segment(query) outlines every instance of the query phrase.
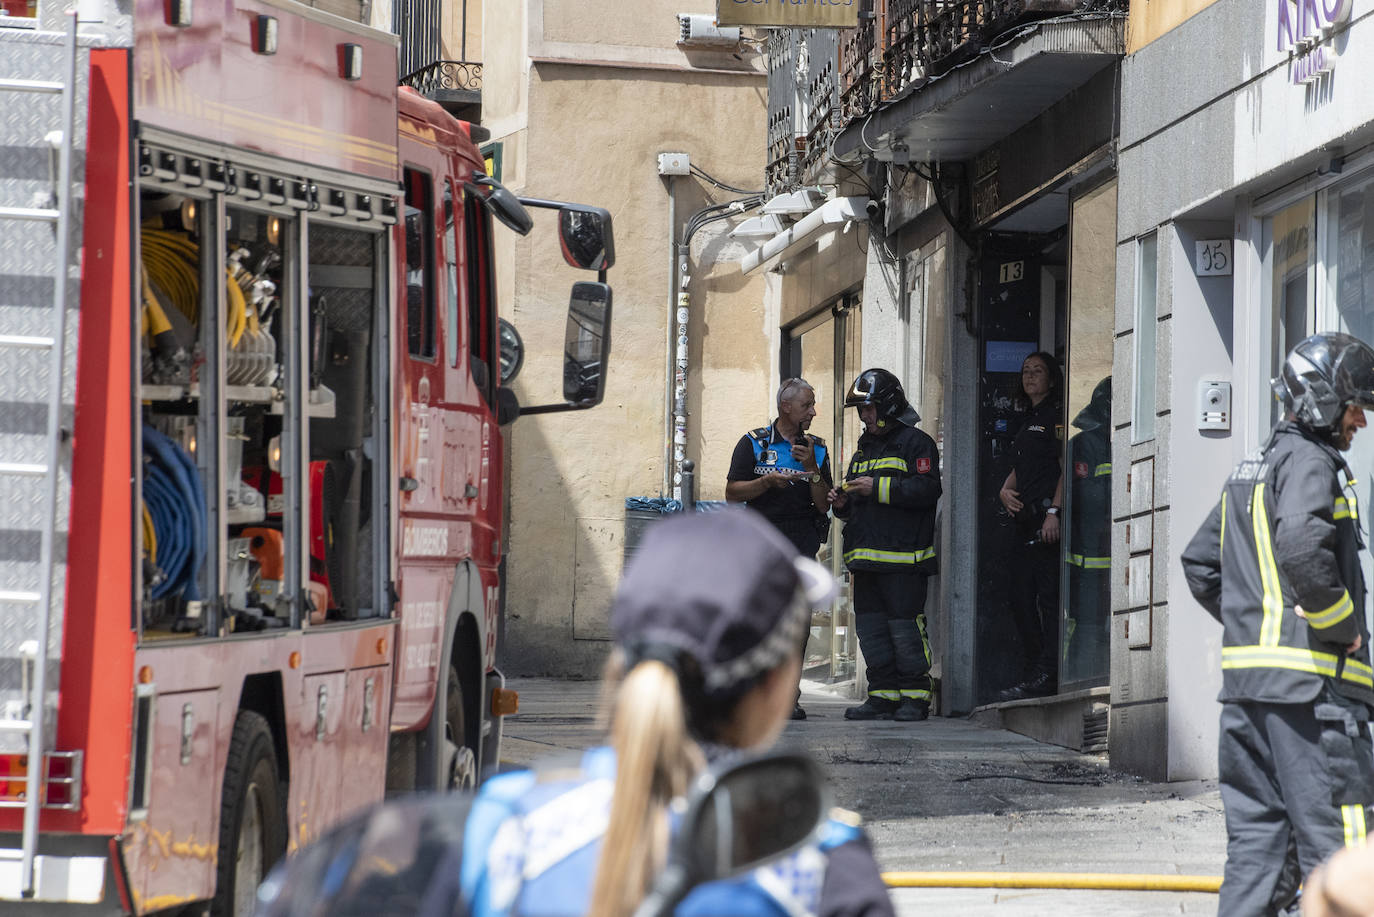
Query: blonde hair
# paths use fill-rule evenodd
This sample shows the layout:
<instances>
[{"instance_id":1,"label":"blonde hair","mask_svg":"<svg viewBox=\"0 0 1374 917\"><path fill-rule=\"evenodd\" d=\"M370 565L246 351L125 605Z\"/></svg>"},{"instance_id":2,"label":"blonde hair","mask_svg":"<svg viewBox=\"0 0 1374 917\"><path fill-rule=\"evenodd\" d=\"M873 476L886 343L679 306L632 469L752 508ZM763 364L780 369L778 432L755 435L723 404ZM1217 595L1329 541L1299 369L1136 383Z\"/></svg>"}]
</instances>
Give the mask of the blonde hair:
<instances>
[{"instance_id":1,"label":"blonde hair","mask_svg":"<svg viewBox=\"0 0 1374 917\"><path fill-rule=\"evenodd\" d=\"M647 894L653 879L666 863L669 833L666 807L672 799L685 793L693 776L704 767L704 755L689 735L679 680L673 669L658 660L645 660L625 673L609 702L611 742L617 757L617 773L609 817L590 901L589 914L599 917L629 917ZM606 669L610 680L624 670L623 655L617 652Z\"/></svg>"}]
</instances>

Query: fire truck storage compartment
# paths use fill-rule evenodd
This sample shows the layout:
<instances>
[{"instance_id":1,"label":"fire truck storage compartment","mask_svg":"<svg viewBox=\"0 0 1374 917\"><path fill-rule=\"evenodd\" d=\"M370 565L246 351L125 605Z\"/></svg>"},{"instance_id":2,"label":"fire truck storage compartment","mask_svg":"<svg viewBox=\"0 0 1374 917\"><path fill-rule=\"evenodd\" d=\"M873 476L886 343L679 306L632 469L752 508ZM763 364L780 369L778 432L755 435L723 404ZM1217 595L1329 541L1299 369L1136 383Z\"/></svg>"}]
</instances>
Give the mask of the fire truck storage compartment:
<instances>
[{"instance_id":1,"label":"fire truck storage compartment","mask_svg":"<svg viewBox=\"0 0 1374 917\"><path fill-rule=\"evenodd\" d=\"M139 260L136 281L141 311L140 341L142 474L140 479L142 626L146 638L177 634L211 636L292 626L294 604L312 623L372 616L378 603L372 533L376 427L373 339L377 316L379 232L310 220L304 231L284 189L276 208L247 206L231 197L199 197L150 183L140 191ZM300 539L308 544L309 570L291 571L290 558L301 558ZM294 493L304 512L291 510Z\"/></svg>"}]
</instances>

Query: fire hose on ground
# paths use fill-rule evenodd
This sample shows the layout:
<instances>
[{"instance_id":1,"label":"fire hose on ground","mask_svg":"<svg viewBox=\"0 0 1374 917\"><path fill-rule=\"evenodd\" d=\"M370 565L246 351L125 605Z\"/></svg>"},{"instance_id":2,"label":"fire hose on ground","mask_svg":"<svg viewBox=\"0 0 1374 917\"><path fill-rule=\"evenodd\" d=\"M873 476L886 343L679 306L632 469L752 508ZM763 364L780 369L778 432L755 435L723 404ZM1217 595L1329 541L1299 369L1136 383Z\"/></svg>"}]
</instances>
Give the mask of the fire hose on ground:
<instances>
[{"instance_id":1,"label":"fire hose on ground","mask_svg":"<svg viewBox=\"0 0 1374 917\"><path fill-rule=\"evenodd\" d=\"M1218 876L1115 873L1011 872L943 872L887 872L882 875L889 888L1004 888L1068 890L1159 891L1217 893L1223 880Z\"/></svg>"}]
</instances>

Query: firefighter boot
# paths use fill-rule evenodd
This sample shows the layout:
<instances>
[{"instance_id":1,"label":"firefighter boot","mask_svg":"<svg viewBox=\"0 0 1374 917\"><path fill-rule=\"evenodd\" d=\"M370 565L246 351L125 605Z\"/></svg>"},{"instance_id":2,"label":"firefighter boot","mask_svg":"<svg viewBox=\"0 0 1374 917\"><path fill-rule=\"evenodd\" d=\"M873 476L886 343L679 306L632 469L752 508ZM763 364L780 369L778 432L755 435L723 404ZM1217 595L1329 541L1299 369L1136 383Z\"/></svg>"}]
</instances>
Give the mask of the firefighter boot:
<instances>
[{"instance_id":1,"label":"firefighter boot","mask_svg":"<svg viewBox=\"0 0 1374 917\"><path fill-rule=\"evenodd\" d=\"M899 707L899 702L881 697L870 695L862 705L847 708L844 713L844 718L850 720L892 720Z\"/></svg>"},{"instance_id":2,"label":"firefighter boot","mask_svg":"<svg viewBox=\"0 0 1374 917\"><path fill-rule=\"evenodd\" d=\"M910 722L924 721L928 718L929 704L912 697L903 697L893 715L893 719L897 721Z\"/></svg>"}]
</instances>

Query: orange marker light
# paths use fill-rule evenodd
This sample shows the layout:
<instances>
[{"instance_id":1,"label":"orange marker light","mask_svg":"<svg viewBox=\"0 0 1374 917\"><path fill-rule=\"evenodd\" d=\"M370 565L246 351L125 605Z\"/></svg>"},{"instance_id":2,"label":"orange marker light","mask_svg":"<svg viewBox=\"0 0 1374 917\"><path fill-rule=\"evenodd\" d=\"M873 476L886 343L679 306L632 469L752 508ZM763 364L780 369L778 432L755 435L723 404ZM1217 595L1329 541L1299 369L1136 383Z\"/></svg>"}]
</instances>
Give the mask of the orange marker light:
<instances>
[{"instance_id":1,"label":"orange marker light","mask_svg":"<svg viewBox=\"0 0 1374 917\"><path fill-rule=\"evenodd\" d=\"M518 691L501 688L493 689L491 704L491 711L494 716L512 715L518 712Z\"/></svg>"},{"instance_id":2,"label":"orange marker light","mask_svg":"<svg viewBox=\"0 0 1374 917\"><path fill-rule=\"evenodd\" d=\"M140 684L149 684L153 682L153 671L150 666L144 665L139 669L137 678Z\"/></svg>"},{"instance_id":3,"label":"orange marker light","mask_svg":"<svg viewBox=\"0 0 1374 917\"><path fill-rule=\"evenodd\" d=\"M385 655L388 648L387 638L383 637L377 640L376 645L376 651L378 655Z\"/></svg>"},{"instance_id":4,"label":"orange marker light","mask_svg":"<svg viewBox=\"0 0 1374 917\"><path fill-rule=\"evenodd\" d=\"M289 667L292 669L298 669L301 664L301 655L299 651L292 651L288 660Z\"/></svg>"}]
</instances>

